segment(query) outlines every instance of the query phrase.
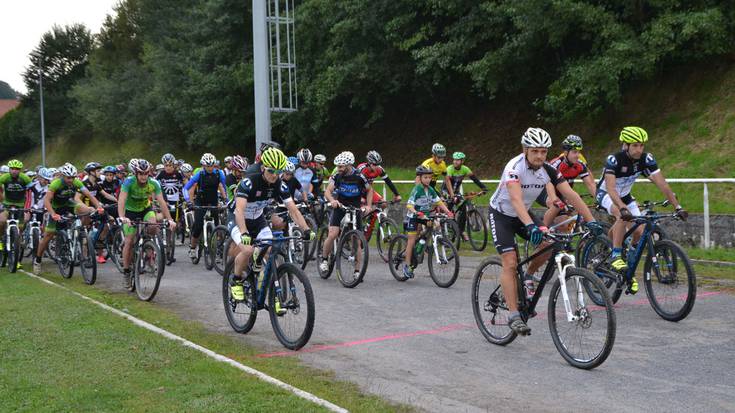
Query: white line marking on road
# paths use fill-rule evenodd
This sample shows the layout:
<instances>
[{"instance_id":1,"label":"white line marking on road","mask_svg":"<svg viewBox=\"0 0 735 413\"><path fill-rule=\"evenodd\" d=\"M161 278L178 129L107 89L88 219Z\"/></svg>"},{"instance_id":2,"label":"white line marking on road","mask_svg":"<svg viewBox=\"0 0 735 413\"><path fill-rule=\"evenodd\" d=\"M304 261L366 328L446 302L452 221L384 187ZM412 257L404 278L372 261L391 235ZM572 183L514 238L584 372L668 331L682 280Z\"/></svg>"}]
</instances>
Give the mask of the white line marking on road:
<instances>
[{"instance_id":1,"label":"white line marking on road","mask_svg":"<svg viewBox=\"0 0 735 413\"><path fill-rule=\"evenodd\" d=\"M302 398L324 407L333 412L346 413L349 411L332 403L312 394L283 382L260 371L247 366L225 356L215 352L147 322L70 289L45 278L33 274L24 270L19 270L27 275L67 291L119 316L126 319L139 326L196 350L218 361L228 364L260 379L290 392Z\"/></svg>"}]
</instances>

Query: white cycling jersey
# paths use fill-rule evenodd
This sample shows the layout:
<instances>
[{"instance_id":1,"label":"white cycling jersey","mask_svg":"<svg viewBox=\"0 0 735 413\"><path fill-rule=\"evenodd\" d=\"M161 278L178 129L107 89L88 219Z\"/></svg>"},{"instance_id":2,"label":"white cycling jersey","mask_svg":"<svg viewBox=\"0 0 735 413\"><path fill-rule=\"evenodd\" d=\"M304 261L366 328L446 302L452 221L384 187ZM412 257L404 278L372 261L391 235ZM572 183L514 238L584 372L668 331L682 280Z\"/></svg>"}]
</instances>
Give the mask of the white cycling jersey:
<instances>
[{"instance_id":1,"label":"white cycling jersey","mask_svg":"<svg viewBox=\"0 0 735 413\"><path fill-rule=\"evenodd\" d=\"M507 186L508 182L517 182L521 185L523 201L527 211L532 204L543 190L549 181L555 186L564 181L561 173L548 163L544 163L541 168L535 170L530 167L526 159L524 154L520 154L509 161L505 167L501 177L501 181L490 201L490 206L497 211L505 215L513 217L518 217L517 213L512 205Z\"/></svg>"}]
</instances>

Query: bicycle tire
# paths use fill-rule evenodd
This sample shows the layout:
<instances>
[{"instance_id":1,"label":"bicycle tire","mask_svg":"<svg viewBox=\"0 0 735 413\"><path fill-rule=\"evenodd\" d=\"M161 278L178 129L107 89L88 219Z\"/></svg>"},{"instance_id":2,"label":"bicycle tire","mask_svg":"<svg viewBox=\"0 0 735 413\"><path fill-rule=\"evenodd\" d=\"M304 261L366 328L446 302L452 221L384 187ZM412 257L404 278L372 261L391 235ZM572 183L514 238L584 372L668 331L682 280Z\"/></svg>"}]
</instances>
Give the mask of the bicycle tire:
<instances>
[{"instance_id":1,"label":"bicycle tire","mask_svg":"<svg viewBox=\"0 0 735 413\"><path fill-rule=\"evenodd\" d=\"M32 232L31 239L31 255L32 259L35 259L39 247L40 241L40 232L38 231L30 231Z\"/></svg>"},{"instance_id":2,"label":"bicycle tire","mask_svg":"<svg viewBox=\"0 0 735 413\"><path fill-rule=\"evenodd\" d=\"M391 217L387 217L377 224L377 228L373 232L377 232L376 237L376 248L382 260L387 263L389 262L388 252L388 248L393 238L401 233L396 222Z\"/></svg>"},{"instance_id":3,"label":"bicycle tire","mask_svg":"<svg viewBox=\"0 0 735 413\"><path fill-rule=\"evenodd\" d=\"M169 229L166 233L168 238L166 248L166 265L169 266L174 262L175 258L176 243L177 239L176 233Z\"/></svg>"},{"instance_id":4,"label":"bicycle tire","mask_svg":"<svg viewBox=\"0 0 735 413\"><path fill-rule=\"evenodd\" d=\"M80 259L80 269L84 282L88 285L92 285L96 282L97 272L96 252L93 241L92 234L80 234L78 246L79 251L78 251Z\"/></svg>"},{"instance_id":5,"label":"bicycle tire","mask_svg":"<svg viewBox=\"0 0 735 413\"><path fill-rule=\"evenodd\" d=\"M222 277L222 295L224 308L227 320L234 331L241 334L247 334L253 327L257 318L258 311L257 300L257 292L254 287L256 284L254 275L251 273L245 276L244 283L250 288L244 288L245 296L245 301L239 302L232 299L231 295L230 284L234 276L234 259L228 259L224 271L226 275ZM236 311L239 306L243 310L241 314ZM242 317L238 316L239 313Z\"/></svg>"},{"instance_id":6,"label":"bicycle tire","mask_svg":"<svg viewBox=\"0 0 735 413\"><path fill-rule=\"evenodd\" d=\"M611 298L606 294L601 294L603 301L602 309L588 310L585 305L574 310L576 315L579 319L570 322L563 318L564 322L578 324L573 337L581 339L580 329L588 330L593 326L603 325L604 330L601 348L588 359L582 359L572 354L564 339L560 336L557 322L557 303L560 307L560 315L566 316L566 310L560 293L561 283L558 277L551 288L548 306L548 320L551 337L558 351L569 364L575 367L588 370L599 366L607 359L614 345L616 334L616 317ZM587 269L573 267L568 267L565 272L565 278L568 291L575 288L573 277L579 277L583 279L576 287L578 291L572 291L568 293L570 305L579 306L578 300L580 296L584 297L580 290L585 290L584 284L593 284L599 291L605 288L599 278ZM593 313L597 314L605 312L606 322L591 322Z\"/></svg>"},{"instance_id":7,"label":"bicycle tire","mask_svg":"<svg viewBox=\"0 0 735 413\"><path fill-rule=\"evenodd\" d=\"M344 287L349 288L354 288L362 282L367 269L369 256L369 248L363 232L357 229L353 229L348 231L340 237L337 250L334 254L337 262L337 277ZM359 271L355 277L354 268L347 264L355 261L361 259ZM349 255L345 255L345 248L348 248ZM360 248L360 244L362 247L361 252L358 251ZM343 261L344 265L349 268L343 268ZM361 258L357 257L359 253Z\"/></svg>"},{"instance_id":8,"label":"bicycle tire","mask_svg":"<svg viewBox=\"0 0 735 413\"><path fill-rule=\"evenodd\" d=\"M158 242L153 239L145 239L137 254L135 254L136 261L134 264L134 274L135 292L139 299L143 301L151 301L155 296L159 288L165 265L164 258ZM147 266L155 263L156 268L147 268ZM151 254L156 254L152 258Z\"/></svg>"},{"instance_id":9,"label":"bicycle tire","mask_svg":"<svg viewBox=\"0 0 735 413\"><path fill-rule=\"evenodd\" d=\"M74 264L71 255L71 251L69 239L65 231L57 231L56 235L54 239L57 258L57 264L61 276L68 279L72 277L74 268Z\"/></svg>"},{"instance_id":10,"label":"bicycle tire","mask_svg":"<svg viewBox=\"0 0 735 413\"><path fill-rule=\"evenodd\" d=\"M444 256L439 258L442 263L442 265L445 260L447 267L451 265L454 267L448 277L441 277L437 274L437 270L442 267L436 267L439 263L434 262L434 248L427 245L428 251L428 257L427 257L430 276L436 285L442 288L449 288L455 283L458 277L460 268L460 259L457 250L453 244L442 237L438 237L437 240L438 244L437 247ZM448 257L446 249L450 249L450 254Z\"/></svg>"},{"instance_id":11,"label":"bicycle tire","mask_svg":"<svg viewBox=\"0 0 735 413\"><path fill-rule=\"evenodd\" d=\"M488 233L487 224L480 213L480 212L475 209L471 209L467 211L466 224L466 232L468 236L470 245L474 251L484 251L488 242ZM472 235L476 234L477 238ZM474 225L476 228L472 229Z\"/></svg>"},{"instance_id":12,"label":"bicycle tire","mask_svg":"<svg viewBox=\"0 0 735 413\"><path fill-rule=\"evenodd\" d=\"M309 261L313 260L314 258L317 247L318 246L316 240L314 241L304 241L306 247L304 259L302 269L306 269L305 268ZM314 218L310 215L304 215L304 218L309 228L316 233L318 232L318 226Z\"/></svg>"},{"instance_id":13,"label":"bicycle tire","mask_svg":"<svg viewBox=\"0 0 735 413\"><path fill-rule=\"evenodd\" d=\"M484 338L492 344L504 346L516 339L517 335L509 326L507 320L509 312L500 283L500 274L502 274L502 260L498 257L489 257L482 261L475 272L472 283L471 296L471 304L475 321ZM484 313L492 313L488 322L484 321Z\"/></svg>"},{"instance_id":14,"label":"bicycle tire","mask_svg":"<svg viewBox=\"0 0 735 413\"><path fill-rule=\"evenodd\" d=\"M324 243L327 238L328 234L328 227L324 227L319 230L317 249L317 268L319 275L322 279L329 279L334 269L335 263L335 252L334 250L329 258L328 256L328 270L323 272L319 264L320 264L323 258L322 255L323 247Z\"/></svg>"},{"instance_id":15,"label":"bicycle tire","mask_svg":"<svg viewBox=\"0 0 735 413\"><path fill-rule=\"evenodd\" d=\"M287 243L280 244L287 250L285 252L289 262L300 268L305 267L304 259L308 252L305 248L308 248L303 240L303 231L299 227L293 228L289 236L298 237L298 239L291 240Z\"/></svg>"},{"instance_id":16,"label":"bicycle tire","mask_svg":"<svg viewBox=\"0 0 735 413\"><path fill-rule=\"evenodd\" d=\"M400 234L392 238L387 251L388 259L388 265L391 273L397 281L404 282L409 279L403 273L402 267L405 260L405 252L407 245L407 235Z\"/></svg>"},{"instance_id":17,"label":"bicycle tire","mask_svg":"<svg viewBox=\"0 0 735 413\"><path fill-rule=\"evenodd\" d=\"M647 256L644 266L644 283L649 301L655 312L662 318L668 321L676 322L686 318L693 308L696 298L696 276L689 258L683 249L675 242L664 238L654 244L654 251L657 259L654 267L653 256ZM678 287L679 274L674 274L674 280L669 276L662 276L659 266L663 258L667 268L677 273L681 265L686 272L686 296L684 300L679 300L682 291L673 291L672 303L680 302L684 303L679 309L670 310L664 308L663 303L662 296L656 293L657 288L654 288L654 281L658 285L673 285L674 289ZM670 260L671 255L664 253L667 249L678 259Z\"/></svg>"},{"instance_id":18,"label":"bicycle tire","mask_svg":"<svg viewBox=\"0 0 735 413\"><path fill-rule=\"evenodd\" d=\"M461 231L457 222L453 219L446 219L441 227L442 236L453 244L454 244L456 249L459 250L461 245L462 238Z\"/></svg>"},{"instance_id":19,"label":"bicycle tire","mask_svg":"<svg viewBox=\"0 0 735 413\"><path fill-rule=\"evenodd\" d=\"M111 232L111 236L107 242L111 242L108 247L108 251L112 259L115 266L120 273L123 273L123 252L124 242L125 238L121 227L117 225Z\"/></svg>"},{"instance_id":20,"label":"bicycle tire","mask_svg":"<svg viewBox=\"0 0 735 413\"><path fill-rule=\"evenodd\" d=\"M313 291L308 278L302 270L293 264L286 263L278 266L276 276L271 278L270 282L268 298L270 321L276 337L283 346L291 350L298 350L308 343L313 331L315 316L315 308ZM303 328L291 337L291 336L282 325L287 318L304 318ZM276 304L278 298L281 309L285 309L285 313L279 315L275 310ZM300 290L295 283L296 279L302 285ZM305 313L302 308L305 301L307 308ZM300 291L304 292L302 298L298 297ZM278 280L279 288L275 287Z\"/></svg>"},{"instance_id":21,"label":"bicycle tire","mask_svg":"<svg viewBox=\"0 0 735 413\"><path fill-rule=\"evenodd\" d=\"M214 226L208 223L206 227L210 229L205 233L209 234L210 239L205 248L203 243L204 242L200 243L200 250L204 249L203 253L204 257L205 268L210 271L214 269L214 257L211 252L212 252L212 247L211 238L214 233ZM199 239L203 239L204 235L203 231L201 238Z\"/></svg>"},{"instance_id":22,"label":"bicycle tire","mask_svg":"<svg viewBox=\"0 0 735 413\"><path fill-rule=\"evenodd\" d=\"M209 252L212 267L221 277L224 273L225 261L227 257L226 242L230 237L227 227L223 225L218 225L211 234L209 244L210 251Z\"/></svg>"},{"instance_id":23,"label":"bicycle tire","mask_svg":"<svg viewBox=\"0 0 735 413\"><path fill-rule=\"evenodd\" d=\"M17 272L18 266L22 255L20 238L19 231L17 227L14 226L10 228L7 241L8 249L8 267L10 272L13 273Z\"/></svg>"},{"instance_id":24,"label":"bicycle tire","mask_svg":"<svg viewBox=\"0 0 735 413\"><path fill-rule=\"evenodd\" d=\"M578 264L582 268L588 269L598 277L612 300L613 304L617 303L622 295L623 289L623 285L619 278L621 278L615 270L610 267L610 255L612 251L612 244L609 238L604 235L600 235L587 240L584 244ZM595 304L602 306L604 301L590 284L585 284L586 291Z\"/></svg>"}]
</instances>

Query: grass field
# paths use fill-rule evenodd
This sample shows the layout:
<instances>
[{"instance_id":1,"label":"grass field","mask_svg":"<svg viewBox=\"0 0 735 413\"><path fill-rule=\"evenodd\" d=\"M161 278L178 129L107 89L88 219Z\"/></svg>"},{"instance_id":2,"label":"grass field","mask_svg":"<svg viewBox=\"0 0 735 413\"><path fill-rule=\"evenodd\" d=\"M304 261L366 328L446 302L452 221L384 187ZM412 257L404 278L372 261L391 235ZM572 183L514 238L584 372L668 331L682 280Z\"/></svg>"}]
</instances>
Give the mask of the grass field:
<instances>
[{"instance_id":1,"label":"grass field","mask_svg":"<svg viewBox=\"0 0 735 413\"><path fill-rule=\"evenodd\" d=\"M322 411L320 407L201 354L139 327L67 292L20 274L10 274L3 270L0 274L0 311L3 315L0 327L0 401L1 411L206 411ZM255 357L257 350L227 336L208 332L199 323L187 321L150 303L143 303L125 295L108 293L82 284L78 279L64 280L54 275L45 275L50 279L236 360L353 411L409 411L406 407L389 404L377 397L363 394L352 384L336 381L331 373L302 367L296 358L285 357L266 359Z\"/></svg>"}]
</instances>

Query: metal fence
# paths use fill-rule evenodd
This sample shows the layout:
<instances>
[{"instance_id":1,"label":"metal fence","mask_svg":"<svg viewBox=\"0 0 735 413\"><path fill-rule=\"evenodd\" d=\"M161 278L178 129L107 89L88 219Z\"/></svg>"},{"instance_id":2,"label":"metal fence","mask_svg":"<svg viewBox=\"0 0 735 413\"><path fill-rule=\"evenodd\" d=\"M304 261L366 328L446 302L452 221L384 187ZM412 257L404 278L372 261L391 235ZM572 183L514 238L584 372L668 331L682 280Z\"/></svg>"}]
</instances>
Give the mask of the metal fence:
<instances>
[{"instance_id":1,"label":"metal fence","mask_svg":"<svg viewBox=\"0 0 735 413\"><path fill-rule=\"evenodd\" d=\"M735 184L735 178L666 178L667 182L672 183L699 184L703 184L703 203L704 235L704 248L710 248L710 222L709 199L709 193L708 184L715 183L724 183ZM387 199L387 189L383 180L376 180L375 184L382 185L382 196ZM498 185L501 181L497 179L480 180L482 183ZM392 182L396 184L410 184L415 182L412 180L393 180ZM649 179L638 179L635 183L652 183ZM581 180L577 180L574 182L581 182Z\"/></svg>"}]
</instances>

